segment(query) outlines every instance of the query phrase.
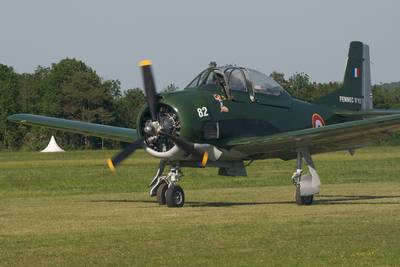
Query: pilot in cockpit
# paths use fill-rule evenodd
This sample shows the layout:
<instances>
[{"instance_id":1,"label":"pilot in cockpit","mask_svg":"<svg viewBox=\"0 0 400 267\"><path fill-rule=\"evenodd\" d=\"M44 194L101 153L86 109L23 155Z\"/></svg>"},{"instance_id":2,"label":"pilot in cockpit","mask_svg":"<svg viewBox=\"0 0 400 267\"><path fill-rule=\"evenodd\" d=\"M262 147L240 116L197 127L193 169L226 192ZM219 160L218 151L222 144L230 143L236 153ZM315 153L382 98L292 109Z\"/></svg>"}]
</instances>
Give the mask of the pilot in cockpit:
<instances>
[{"instance_id":1,"label":"pilot in cockpit","mask_svg":"<svg viewBox=\"0 0 400 267\"><path fill-rule=\"evenodd\" d=\"M218 86L221 87L223 88L221 89L224 89L226 85L225 80L223 74L219 73L220 72L216 70L212 73L214 74L213 77L213 83Z\"/></svg>"},{"instance_id":2,"label":"pilot in cockpit","mask_svg":"<svg viewBox=\"0 0 400 267\"><path fill-rule=\"evenodd\" d=\"M207 83L211 83L218 86L219 87L221 87L221 89L225 90L226 86L226 84L223 72L217 68L217 66L216 62L210 62L209 66L212 70L212 73L211 71L210 75L207 80Z\"/></svg>"}]
</instances>

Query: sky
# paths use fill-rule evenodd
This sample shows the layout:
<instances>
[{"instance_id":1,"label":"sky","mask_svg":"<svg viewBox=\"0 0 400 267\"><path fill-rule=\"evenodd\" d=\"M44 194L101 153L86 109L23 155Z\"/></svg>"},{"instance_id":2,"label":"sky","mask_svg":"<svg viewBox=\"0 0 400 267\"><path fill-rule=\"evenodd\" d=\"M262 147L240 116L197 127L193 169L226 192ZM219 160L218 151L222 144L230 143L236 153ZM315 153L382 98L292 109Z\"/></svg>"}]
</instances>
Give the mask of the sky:
<instances>
[{"instance_id":1,"label":"sky","mask_svg":"<svg viewBox=\"0 0 400 267\"><path fill-rule=\"evenodd\" d=\"M48 66L66 57L82 60L105 79L119 79L123 89L143 86L137 62L143 59L152 59L158 90L173 82L182 88L212 61L216 61L219 65L232 64L253 68L268 74L275 70L285 73L286 77L298 72L308 73L314 82L342 81L350 41L358 40L370 45L372 83L400 81L400 35L398 29L400 25L400 1L390 0L355 0L351 1L293 0L268 1L206 0L197 1L185 0L154 1L118 0L111 1L99 0L37 0L33 1L9 0L0 0L0 63L11 66L18 72L33 72L38 65Z\"/></svg>"}]
</instances>

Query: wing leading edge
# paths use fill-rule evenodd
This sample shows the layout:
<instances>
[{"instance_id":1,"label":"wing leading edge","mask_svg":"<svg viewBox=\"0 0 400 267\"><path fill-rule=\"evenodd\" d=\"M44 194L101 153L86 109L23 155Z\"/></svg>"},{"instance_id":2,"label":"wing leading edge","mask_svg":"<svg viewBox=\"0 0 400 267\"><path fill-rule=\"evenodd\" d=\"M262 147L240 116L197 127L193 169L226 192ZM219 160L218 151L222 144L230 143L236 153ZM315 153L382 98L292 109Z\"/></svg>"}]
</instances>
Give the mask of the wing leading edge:
<instances>
[{"instance_id":1,"label":"wing leading edge","mask_svg":"<svg viewBox=\"0 0 400 267\"><path fill-rule=\"evenodd\" d=\"M137 131L133 129L97 124L57 118L38 115L28 114L15 114L8 117L7 119L11 121L21 123L26 125L39 126L58 130L77 133L87 135L111 139L120 141L129 142L134 142L137 138Z\"/></svg>"},{"instance_id":2,"label":"wing leading edge","mask_svg":"<svg viewBox=\"0 0 400 267\"><path fill-rule=\"evenodd\" d=\"M380 140L380 139L389 137L392 133L400 131L400 114L390 115L336 124L326 126L318 128L312 128L287 132L283 133L264 136L232 139L226 144L232 147L232 150L238 151L252 156L259 155L267 155L280 157L284 159L291 159L294 151L299 148L308 147L312 153L319 153L342 150L360 147Z\"/></svg>"}]
</instances>

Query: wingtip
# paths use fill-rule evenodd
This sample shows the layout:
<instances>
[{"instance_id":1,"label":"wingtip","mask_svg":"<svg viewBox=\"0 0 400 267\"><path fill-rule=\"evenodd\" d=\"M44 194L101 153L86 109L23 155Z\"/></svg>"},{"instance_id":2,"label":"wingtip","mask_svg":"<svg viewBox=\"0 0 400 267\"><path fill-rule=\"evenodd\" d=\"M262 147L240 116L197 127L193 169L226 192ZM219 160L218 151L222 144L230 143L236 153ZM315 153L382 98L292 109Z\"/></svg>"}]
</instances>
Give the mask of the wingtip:
<instances>
[{"instance_id":1,"label":"wingtip","mask_svg":"<svg viewBox=\"0 0 400 267\"><path fill-rule=\"evenodd\" d=\"M7 118L8 121L12 121L15 122L19 121L19 116L22 114L12 114L14 115L9 115Z\"/></svg>"},{"instance_id":2,"label":"wingtip","mask_svg":"<svg viewBox=\"0 0 400 267\"><path fill-rule=\"evenodd\" d=\"M115 171L115 167L113 163L111 158L107 160L108 168L109 166L110 171L114 172Z\"/></svg>"}]
</instances>

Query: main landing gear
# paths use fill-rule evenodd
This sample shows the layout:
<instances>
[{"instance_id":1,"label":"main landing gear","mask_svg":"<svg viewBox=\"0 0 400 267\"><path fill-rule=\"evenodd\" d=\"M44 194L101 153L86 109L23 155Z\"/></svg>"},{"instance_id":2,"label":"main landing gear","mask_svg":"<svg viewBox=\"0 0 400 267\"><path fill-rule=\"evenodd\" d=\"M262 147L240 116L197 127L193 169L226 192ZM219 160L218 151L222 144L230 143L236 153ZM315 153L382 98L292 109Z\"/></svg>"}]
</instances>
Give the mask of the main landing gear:
<instances>
[{"instance_id":1,"label":"main landing gear","mask_svg":"<svg viewBox=\"0 0 400 267\"><path fill-rule=\"evenodd\" d=\"M156 175L152 181L150 185L150 196L156 196L159 205L165 205L165 204L169 207L183 207L185 199L185 195L183 189L177 184L183 176L178 163L172 166L168 174L165 176L162 175L165 168L165 162L161 161Z\"/></svg>"},{"instance_id":2,"label":"main landing gear","mask_svg":"<svg viewBox=\"0 0 400 267\"><path fill-rule=\"evenodd\" d=\"M295 192L295 200L298 205L310 205L313 203L314 195L319 193L319 188L321 184L308 148L304 148L297 150L297 159L296 170L293 175L292 178L293 183L296 187ZM304 158L310 173L302 175L302 162Z\"/></svg>"}]
</instances>

